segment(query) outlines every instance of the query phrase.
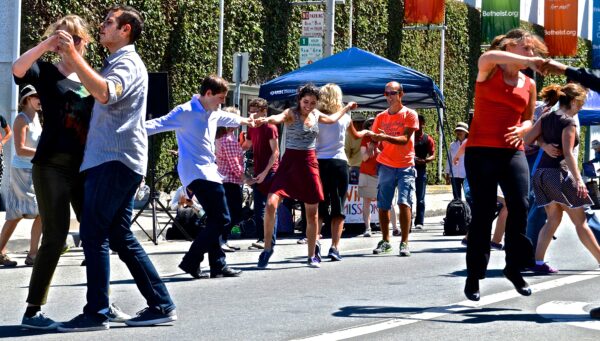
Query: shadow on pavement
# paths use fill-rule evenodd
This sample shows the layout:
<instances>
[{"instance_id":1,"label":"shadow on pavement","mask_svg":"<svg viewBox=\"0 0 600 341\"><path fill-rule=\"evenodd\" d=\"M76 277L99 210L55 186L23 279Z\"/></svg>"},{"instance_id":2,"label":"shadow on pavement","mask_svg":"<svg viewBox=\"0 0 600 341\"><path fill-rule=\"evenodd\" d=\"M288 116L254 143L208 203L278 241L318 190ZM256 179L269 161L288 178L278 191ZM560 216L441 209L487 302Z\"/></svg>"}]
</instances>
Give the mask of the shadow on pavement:
<instances>
[{"instance_id":1,"label":"shadow on pavement","mask_svg":"<svg viewBox=\"0 0 600 341\"><path fill-rule=\"evenodd\" d=\"M544 318L537 314L532 314L528 313L522 314L517 313L520 309L504 308L483 308L479 309L475 308L471 309L467 308L457 311L455 307L451 310L446 307L431 307L427 308L413 307L397 307L375 306L350 306L339 308L341 309L331 315L341 317L385 319L391 319L421 320L431 322L454 323L464 323L475 324L488 323L502 321L520 321L542 323L551 323L555 321ZM460 318L455 320L435 318L431 319L427 318L421 319L417 316L411 316L409 315L421 313L421 312L444 313ZM503 315L498 312L508 312ZM569 318L569 314L563 318ZM460 319L461 315L465 319ZM514 311L516 313L509 313Z\"/></svg>"},{"instance_id":2,"label":"shadow on pavement","mask_svg":"<svg viewBox=\"0 0 600 341\"><path fill-rule=\"evenodd\" d=\"M48 334L57 334L58 332L54 330L47 331L41 330L35 330L24 328L19 325L8 325L4 326L0 326L0 338L17 337L28 337L41 335Z\"/></svg>"}]
</instances>

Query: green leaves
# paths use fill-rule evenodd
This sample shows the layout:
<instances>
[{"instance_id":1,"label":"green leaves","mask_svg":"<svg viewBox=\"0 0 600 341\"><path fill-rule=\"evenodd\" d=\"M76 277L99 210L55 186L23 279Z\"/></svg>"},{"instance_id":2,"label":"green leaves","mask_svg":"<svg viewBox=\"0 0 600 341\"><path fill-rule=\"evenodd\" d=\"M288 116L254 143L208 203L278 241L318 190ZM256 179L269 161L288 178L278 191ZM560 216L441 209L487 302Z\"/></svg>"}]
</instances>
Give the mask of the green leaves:
<instances>
[{"instance_id":1,"label":"green leaves","mask_svg":"<svg viewBox=\"0 0 600 341\"><path fill-rule=\"evenodd\" d=\"M170 74L171 106L189 100L192 94L197 93L202 77L217 72L217 48L219 28L219 0L127 0L123 2L139 9L145 19L144 31L136 46L149 71L165 71ZM225 18L223 74L227 80L232 77L232 54L238 51L250 53L250 84L259 84L297 68L302 11L326 10L324 5L292 6L288 0L225 0ZM441 31L403 31L404 0L353 0L353 45L377 54L431 76L439 86ZM446 4L446 18L444 91L447 109L445 114L451 127L459 121L466 121L468 111L473 105L477 60L481 52L481 17L479 11L460 2L448 0ZM98 26L104 17L106 9L114 4L114 0L95 0L93 4L83 0L22 0L21 53L38 44L47 26L68 13L78 14L88 21L93 35L97 40ZM350 8L348 0L345 5L336 5L335 52L340 52L348 47ZM173 134L161 134L155 147L160 154L158 164L158 174L172 169L174 160L164 150L177 148ZM108 52L97 43L91 43L88 48L87 58L92 66L99 69ZM591 45L580 39L577 58L566 63L576 66L589 66ZM435 110L420 110L427 118L426 131L438 142L437 117ZM538 89L553 82L564 83L564 77L538 77ZM429 163L429 183L437 181L437 163ZM542 27L522 22L522 26L543 36ZM450 143L454 136L446 136L446 141Z\"/></svg>"}]
</instances>

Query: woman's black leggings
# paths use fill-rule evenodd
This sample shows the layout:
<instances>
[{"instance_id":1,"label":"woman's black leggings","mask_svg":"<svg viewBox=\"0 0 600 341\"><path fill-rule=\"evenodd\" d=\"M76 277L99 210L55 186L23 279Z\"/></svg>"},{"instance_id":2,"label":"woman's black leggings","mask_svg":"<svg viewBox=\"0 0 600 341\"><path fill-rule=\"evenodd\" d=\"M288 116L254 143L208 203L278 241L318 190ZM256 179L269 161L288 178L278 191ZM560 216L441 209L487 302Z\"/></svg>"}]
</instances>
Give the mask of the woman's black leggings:
<instances>
[{"instance_id":1,"label":"woman's black leggings","mask_svg":"<svg viewBox=\"0 0 600 341\"><path fill-rule=\"evenodd\" d=\"M528 198L529 184L529 170L524 152L511 149L480 147L467 147L465 157L465 166L473 203L472 208L472 220L469 230L466 260L468 277L484 279L490 255L490 245L492 224L495 217L497 194L498 184L504 193L508 215L506 225L505 240L506 268L518 271L534 264L534 250L531 242L526 236L527 215L529 206Z\"/></svg>"}]
</instances>

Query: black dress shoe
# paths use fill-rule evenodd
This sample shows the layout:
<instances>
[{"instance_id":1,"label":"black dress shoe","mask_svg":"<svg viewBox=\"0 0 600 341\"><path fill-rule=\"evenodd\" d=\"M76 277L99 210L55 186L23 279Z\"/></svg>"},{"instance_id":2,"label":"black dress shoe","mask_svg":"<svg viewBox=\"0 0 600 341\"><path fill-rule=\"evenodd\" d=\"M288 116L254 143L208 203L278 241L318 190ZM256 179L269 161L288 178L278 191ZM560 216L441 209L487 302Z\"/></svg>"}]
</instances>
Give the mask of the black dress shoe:
<instances>
[{"instance_id":1,"label":"black dress shoe","mask_svg":"<svg viewBox=\"0 0 600 341\"><path fill-rule=\"evenodd\" d=\"M600 307L597 307L590 310L590 317L594 319L600 319Z\"/></svg>"},{"instance_id":2,"label":"black dress shoe","mask_svg":"<svg viewBox=\"0 0 600 341\"><path fill-rule=\"evenodd\" d=\"M530 296L532 293L531 289L528 284L523 278L519 271L513 271L505 269L504 268L503 273L508 280L513 284L515 288L518 293L524 296Z\"/></svg>"},{"instance_id":3,"label":"black dress shoe","mask_svg":"<svg viewBox=\"0 0 600 341\"><path fill-rule=\"evenodd\" d=\"M211 278L228 277L239 277L243 271L239 270L233 269L227 266L223 268L224 269L213 271L211 268L211 272L210 276Z\"/></svg>"},{"instance_id":4,"label":"black dress shoe","mask_svg":"<svg viewBox=\"0 0 600 341\"><path fill-rule=\"evenodd\" d=\"M182 270L190 275L194 278L197 279L207 278L210 276L206 273L203 273L199 267L197 269L193 270L187 267L182 264L179 264L178 267Z\"/></svg>"},{"instance_id":5,"label":"black dress shoe","mask_svg":"<svg viewBox=\"0 0 600 341\"><path fill-rule=\"evenodd\" d=\"M469 300L474 301L480 301L479 281L478 279L468 278L467 278L464 291L465 295Z\"/></svg>"}]
</instances>

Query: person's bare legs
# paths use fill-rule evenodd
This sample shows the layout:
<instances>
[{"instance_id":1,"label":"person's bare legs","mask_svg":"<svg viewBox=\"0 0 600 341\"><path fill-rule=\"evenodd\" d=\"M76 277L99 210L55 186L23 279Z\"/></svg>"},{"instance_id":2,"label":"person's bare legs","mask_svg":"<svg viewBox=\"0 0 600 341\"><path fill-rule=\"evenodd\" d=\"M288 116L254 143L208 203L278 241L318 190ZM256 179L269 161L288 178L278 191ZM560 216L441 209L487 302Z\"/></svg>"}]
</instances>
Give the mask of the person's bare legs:
<instances>
[{"instance_id":1,"label":"person's bare legs","mask_svg":"<svg viewBox=\"0 0 600 341\"><path fill-rule=\"evenodd\" d=\"M308 254L309 259L315 256L315 249L317 238L318 230L317 232L318 212L318 204L309 204L305 203L306 215L306 220L307 224L306 233L307 238Z\"/></svg>"},{"instance_id":2,"label":"person's bare legs","mask_svg":"<svg viewBox=\"0 0 600 341\"><path fill-rule=\"evenodd\" d=\"M339 250L338 246L342 235L344 222L345 221L344 217L340 216L336 217L332 217L331 222L332 247L336 248L335 249Z\"/></svg>"},{"instance_id":3,"label":"person's bare legs","mask_svg":"<svg viewBox=\"0 0 600 341\"><path fill-rule=\"evenodd\" d=\"M41 237L42 233L42 226L41 217L38 215L34 220L32 226L30 243L30 247L28 255L32 257L36 256L38 251Z\"/></svg>"},{"instance_id":4,"label":"person's bare legs","mask_svg":"<svg viewBox=\"0 0 600 341\"><path fill-rule=\"evenodd\" d=\"M3 255L7 253L7 249L6 247L8 242L10 238L14 232L18 223L22 218L16 218L18 219L6 220L0 233L0 251Z\"/></svg>"},{"instance_id":5,"label":"person's bare legs","mask_svg":"<svg viewBox=\"0 0 600 341\"><path fill-rule=\"evenodd\" d=\"M597 241L593 233L588 226L587 221L583 207L571 209L565 210L574 224L576 229L577 234L581 242L586 248L594 257L599 265L600 263L600 246Z\"/></svg>"},{"instance_id":6,"label":"person's bare legs","mask_svg":"<svg viewBox=\"0 0 600 341\"><path fill-rule=\"evenodd\" d=\"M546 223L540 231L536 248L535 257L535 261L543 261L547 250L551 241L552 237L555 233L562 219L563 211L559 204L550 204L544 207L547 215L547 219Z\"/></svg>"},{"instance_id":7,"label":"person's bare legs","mask_svg":"<svg viewBox=\"0 0 600 341\"><path fill-rule=\"evenodd\" d=\"M409 235L411 223L412 210L410 205L400 204L398 205L399 209L400 220L401 236L401 242L408 242Z\"/></svg>"},{"instance_id":8,"label":"person's bare legs","mask_svg":"<svg viewBox=\"0 0 600 341\"><path fill-rule=\"evenodd\" d=\"M365 227L365 232L370 230L370 218L371 214L370 210L371 204L372 199L370 198L363 197L362 204L363 202L363 207L362 214L363 220Z\"/></svg>"},{"instance_id":9,"label":"person's bare legs","mask_svg":"<svg viewBox=\"0 0 600 341\"><path fill-rule=\"evenodd\" d=\"M379 222L383 240L389 242L390 240L389 226L390 218L390 210L385 210L380 208L379 211Z\"/></svg>"},{"instance_id":10,"label":"person's bare legs","mask_svg":"<svg viewBox=\"0 0 600 341\"><path fill-rule=\"evenodd\" d=\"M395 230L398 228L397 223L398 219L397 218L396 209L395 211L395 207L392 203L392 205L390 209L389 219L387 220L391 220L391 224L394 231ZM395 200L395 196L393 202L397 201ZM389 225L388 228L389 230Z\"/></svg>"},{"instance_id":11,"label":"person's bare legs","mask_svg":"<svg viewBox=\"0 0 600 341\"><path fill-rule=\"evenodd\" d=\"M276 194L270 193L267 198L265 210L264 223L264 235L265 249L272 250L272 238L274 230L275 222L275 215L278 207L282 200L282 198Z\"/></svg>"},{"instance_id":12,"label":"person's bare legs","mask_svg":"<svg viewBox=\"0 0 600 341\"><path fill-rule=\"evenodd\" d=\"M503 206L499 213L496 223L493 236L492 238L492 242L499 244L501 243L503 238L506 226L506 220L508 215L508 211L505 206Z\"/></svg>"}]
</instances>

